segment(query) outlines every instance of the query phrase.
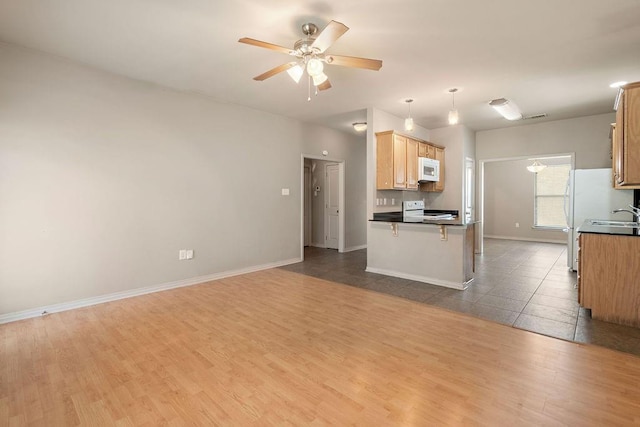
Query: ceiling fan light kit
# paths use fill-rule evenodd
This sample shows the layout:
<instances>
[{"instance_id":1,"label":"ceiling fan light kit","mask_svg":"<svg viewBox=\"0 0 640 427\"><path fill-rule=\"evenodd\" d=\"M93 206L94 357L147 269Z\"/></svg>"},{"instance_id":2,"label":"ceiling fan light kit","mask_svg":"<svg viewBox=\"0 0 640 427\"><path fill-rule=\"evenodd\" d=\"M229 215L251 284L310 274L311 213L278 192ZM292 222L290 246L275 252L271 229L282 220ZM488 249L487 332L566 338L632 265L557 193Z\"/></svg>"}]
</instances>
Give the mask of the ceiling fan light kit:
<instances>
[{"instance_id":1,"label":"ceiling fan light kit","mask_svg":"<svg viewBox=\"0 0 640 427\"><path fill-rule=\"evenodd\" d=\"M292 79L295 81L293 82L299 83L304 72L304 70L300 64L296 64L296 65L288 69L287 72Z\"/></svg>"},{"instance_id":2,"label":"ceiling fan light kit","mask_svg":"<svg viewBox=\"0 0 640 427\"><path fill-rule=\"evenodd\" d=\"M263 81L285 70L297 84L301 79L306 69L310 84L313 82L316 92L329 89L331 85L324 71L324 63L349 67L368 69L378 71L382 66L382 61L372 59L324 54L326 50L350 28L337 21L332 21L316 36L318 28L315 24L309 23L302 25L302 31L307 38L296 41L292 50L285 47L245 37L237 40L242 43L278 51L298 58L298 62L291 62L274 68L254 78L254 80ZM312 99L309 95L308 100Z\"/></svg>"},{"instance_id":3,"label":"ceiling fan light kit","mask_svg":"<svg viewBox=\"0 0 640 427\"><path fill-rule=\"evenodd\" d=\"M500 98L492 100L489 104L491 106L507 120L520 120L523 116L520 110L516 104L504 98Z\"/></svg>"}]
</instances>

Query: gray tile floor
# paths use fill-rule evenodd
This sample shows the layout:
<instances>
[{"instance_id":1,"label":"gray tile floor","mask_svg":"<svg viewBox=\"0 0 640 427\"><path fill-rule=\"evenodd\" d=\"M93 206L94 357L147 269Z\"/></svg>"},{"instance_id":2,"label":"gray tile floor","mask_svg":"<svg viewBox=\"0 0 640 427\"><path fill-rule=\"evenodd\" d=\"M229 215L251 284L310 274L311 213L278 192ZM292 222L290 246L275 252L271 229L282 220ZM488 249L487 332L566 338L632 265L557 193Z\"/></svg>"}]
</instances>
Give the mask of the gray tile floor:
<instances>
[{"instance_id":1,"label":"gray tile floor","mask_svg":"<svg viewBox=\"0 0 640 427\"><path fill-rule=\"evenodd\" d=\"M640 329L623 326L591 319L588 310L580 308L577 302L576 274L566 268L566 245L493 239L485 239L484 253L476 256L476 278L466 290L461 291L404 279L366 272L366 249L341 254L334 250L309 247L305 249L305 261L280 268L353 286L359 287L457 311L550 336L570 340L595 344L617 350L640 355Z\"/></svg>"}]
</instances>

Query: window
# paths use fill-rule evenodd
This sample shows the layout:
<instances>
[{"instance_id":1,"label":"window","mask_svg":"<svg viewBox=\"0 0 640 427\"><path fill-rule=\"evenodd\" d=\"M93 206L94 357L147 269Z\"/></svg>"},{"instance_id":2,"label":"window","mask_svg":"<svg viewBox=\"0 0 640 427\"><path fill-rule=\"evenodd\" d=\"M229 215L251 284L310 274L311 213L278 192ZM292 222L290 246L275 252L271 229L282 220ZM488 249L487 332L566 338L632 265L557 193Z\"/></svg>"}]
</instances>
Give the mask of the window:
<instances>
[{"instance_id":1,"label":"window","mask_svg":"<svg viewBox=\"0 0 640 427\"><path fill-rule=\"evenodd\" d=\"M566 227L566 219L564 209L564 196L571 167L570 164L559 164L557 165L549 165L544 169L536 174L535 180L534 221L534 227L555 228L562 228Z\"/></svg>"}]
</instances>

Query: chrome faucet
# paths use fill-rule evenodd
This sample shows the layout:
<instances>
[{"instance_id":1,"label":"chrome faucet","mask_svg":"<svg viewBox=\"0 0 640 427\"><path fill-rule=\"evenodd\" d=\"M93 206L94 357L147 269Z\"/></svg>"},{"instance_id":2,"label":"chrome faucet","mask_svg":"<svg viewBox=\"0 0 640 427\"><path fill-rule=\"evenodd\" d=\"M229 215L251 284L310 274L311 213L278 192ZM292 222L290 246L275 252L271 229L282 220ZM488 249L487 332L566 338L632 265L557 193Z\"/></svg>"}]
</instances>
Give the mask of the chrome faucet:
<instances>
[{"instance_id":1,"label":"chrome faucet","mask_svg":"<svg viewBox=\"0 0 640 427\"><path fill-rule=\"evenodd\" d=\"M640 208L634 207L634 206L630 204L629 209L623 208L613 210L612 213L627 212L632 214L634 223L635 222L639 222L640 220Z\"/></svg>"}]
</instances>

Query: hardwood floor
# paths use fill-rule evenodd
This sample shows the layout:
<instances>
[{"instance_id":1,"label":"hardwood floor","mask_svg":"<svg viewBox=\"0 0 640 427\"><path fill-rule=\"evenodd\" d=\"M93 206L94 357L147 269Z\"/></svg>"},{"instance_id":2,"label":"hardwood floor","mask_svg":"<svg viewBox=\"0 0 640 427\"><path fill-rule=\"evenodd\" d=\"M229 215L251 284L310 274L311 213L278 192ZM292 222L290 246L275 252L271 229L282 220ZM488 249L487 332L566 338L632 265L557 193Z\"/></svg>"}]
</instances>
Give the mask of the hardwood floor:
<instances>
[{"instance_id":1,"label":"hardwood floor","mask_svg":"<svg viewBox=\"0 0 640 427\"><path fill-rule=\"evenodd\" d=\"M248 425L346 425L640 425L640 358L599 347L555 339L390 295L335 283L281 269L274 269L8 324L0 325L0 425Z\"/></svg>"}]
</instances>

